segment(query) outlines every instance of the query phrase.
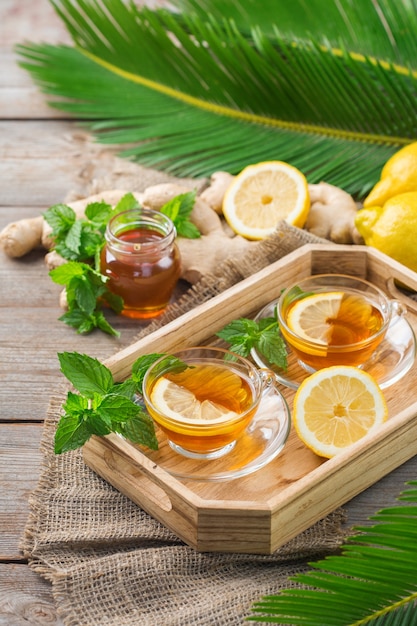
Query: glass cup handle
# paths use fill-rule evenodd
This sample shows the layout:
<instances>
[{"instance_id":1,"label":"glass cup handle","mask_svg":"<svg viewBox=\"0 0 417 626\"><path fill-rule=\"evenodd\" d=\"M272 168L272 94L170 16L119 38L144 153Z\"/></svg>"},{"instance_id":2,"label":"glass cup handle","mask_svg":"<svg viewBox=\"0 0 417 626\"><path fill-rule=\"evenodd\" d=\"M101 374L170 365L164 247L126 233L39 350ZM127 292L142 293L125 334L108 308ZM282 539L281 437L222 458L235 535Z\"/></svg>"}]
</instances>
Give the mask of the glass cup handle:
<instances>
[{"instance_id":1,"label":"glass cup handle","mask_svg":"<svg viewBox=\"0 0 417 626\"><path fill-rule=\"evenodd\" d=\"M398 322L401 319L407 314L407 308L400 300L394 299L390 301L390 324Z\"/></svg>"},{"instance_id":2,"label":"glass cup handle","mask_svg":"<svg viewBox=\"0 0 417 626\"><path fill-rule=\"evenodd\" d=\"M267 368L260 368L258 371L262 380L262 385L263 387L262 394L265 395L269 393L273 387L275 387L277 380L274 372Z\"/></svg>"}]
</instances>

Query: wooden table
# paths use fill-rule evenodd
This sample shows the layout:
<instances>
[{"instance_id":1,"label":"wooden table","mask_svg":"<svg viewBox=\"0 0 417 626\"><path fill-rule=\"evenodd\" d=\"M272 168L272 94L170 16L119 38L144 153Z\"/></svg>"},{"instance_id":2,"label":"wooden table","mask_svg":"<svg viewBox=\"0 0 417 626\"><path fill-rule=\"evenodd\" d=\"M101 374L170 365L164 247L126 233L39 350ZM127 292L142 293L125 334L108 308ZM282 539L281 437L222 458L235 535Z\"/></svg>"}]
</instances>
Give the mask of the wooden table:
<instances>
[{"instance_id":1,"label":"wooden table","mask_svg":"<svg viewBox=\"0 0 417 626\"><path fill-rule=\"evenodd\" d=\"M35 251L22 259L13 261L0 252L0 500L0 626L11 626L59 624L54 605L50 585L31 571L19 550L19 543L28 514L28 496L36 485L41 459L39 443L50 396L63 378L59 370L57 351L82 351L102 360L131 341L140 328L133 322L119 318L113 321L123 335L118 341L100 332L81 337L58 320L60 313L58 302L59 287L53 284L48 276L41 251ZM82 194L87 188L85 142L75 122L49 108L28 75L18 67L13 50L14 43L25 41L67 42L68 36L47 0L0 0L0 52L1 58L0 95L0 229L13 220L38 215L54 203L62 202L73 189ZM417 458L414 458L346 505L350 524L362 523L380 508L391 505L407 481L417 478Z\"/></svg>"}]
</instances>

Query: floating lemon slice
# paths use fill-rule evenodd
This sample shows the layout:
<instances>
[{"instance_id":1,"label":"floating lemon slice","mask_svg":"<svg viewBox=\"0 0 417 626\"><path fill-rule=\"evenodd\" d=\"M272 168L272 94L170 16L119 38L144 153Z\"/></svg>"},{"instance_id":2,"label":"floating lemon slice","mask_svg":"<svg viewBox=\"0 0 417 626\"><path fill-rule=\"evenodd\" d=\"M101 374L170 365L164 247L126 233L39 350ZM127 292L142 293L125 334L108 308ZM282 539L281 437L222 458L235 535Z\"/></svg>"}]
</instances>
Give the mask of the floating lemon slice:
<instances>
[{"instance_id":1,"label":"floating lemon slice","mask_svg":"<svg viewBox=\"0 0 417 626\"><path fill-rule=\"evenodd\" d=\"M299 170L285 162L277 161L269 161L248 166L235 178L227 190L223 202L223 213L226 220L234 231L238 234L249 239L260 240L272 235L276 229L279 221L286 220L289 224L302 228L306 221L310 206L310 202L307 181L305 177Z\"/></svg>"},{"instance_id":2,"label":"floating lemon slice","mask_svg":"<svg viewBox=\"0 0 417 626\"><path fill-rule=\"evenodd\" d=\"M161 414L178 421L195 424L217 423L232 419L238 416L238 414L227 409L223 406L209 400L199 401L193 393L187 389L171 381L165 377L161 377L157 381L152 389L150 398L154 406Z\"/></svg>"},{"instance_id":3,"label":"floating lemon slice","mask_svg":"<svg viewBox=\"0 0 417 626\"><path fill-rule=\"evenodd\" d=\"M388 411L385 399L377 383L368 373L351 366L332 366L318 371L303 381L298 389L294 399L293 420L296 432L305 445L321 457L331 458L369 433L376 431L387 418Z\"/></svg>"},{"instance_id":4,"label":"floating lemon slice","mask_svg":"<svg viewBox=\"0 0 417 626\"><path fill-rule=\"evenodd\" d=\"M328 320L336 318L339 311L344 292L327 292L307 296L299 300L293 305L288 314L286 321L289 328L295 333L306 340L324 345L328 345L330 327Z\"/></svg>"}]
</instances>

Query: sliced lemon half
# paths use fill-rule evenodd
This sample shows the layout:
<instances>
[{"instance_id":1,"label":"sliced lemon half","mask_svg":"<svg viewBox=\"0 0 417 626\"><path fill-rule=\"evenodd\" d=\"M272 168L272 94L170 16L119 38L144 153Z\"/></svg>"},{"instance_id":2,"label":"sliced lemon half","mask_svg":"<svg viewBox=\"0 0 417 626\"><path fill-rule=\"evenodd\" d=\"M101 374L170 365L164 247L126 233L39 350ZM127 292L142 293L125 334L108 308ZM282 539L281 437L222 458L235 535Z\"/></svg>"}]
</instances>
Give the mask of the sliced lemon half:
<instances>
[{"instance_id":1,"label":"sliced lemon half","mask_svg":"<svg viewBox=\"0 0 417 626\"><path fill-rule=\"evenodd\" d=\"M199 401L193 393L184 387L177 384L165 377L161 377L156 382L151 392L150 398L154 406L161 414L181 422L196 424L217 423L232 419L238 416L238 414L227 409L223 406L209 400Z\"/></svg>"},{"instance_id":2,"label":"sliced lemon half","mask_svg":"<svg viewBox=\"0 0 417 626\"><path fill-rule=\"evenodd\" d=\"M273 234L282 219L292 225L302 228L306 221L310 206L310 201L307 181L304 175L296 168L287 163L280 161L268 161L248 166L237 175L226 191L223 202L223 213L226 220L236 233L246 238L254 240L261 240Z\"/></svg>"},{"instance_id":3,"label":"sliced lemon half","mask_svg":"<svg viewBox=\"0 0 417 626\"><path fill-rule=\"evenodd\" d=\"M294 427L299 437L306 446L322 457L331 458L368 434L377 430L387 419L388 411L385 399L377 383L369 373L352 366L332 366L318 371L303 381L297 391L294 399L293 416Z\"/></svg>"}]
</instances>

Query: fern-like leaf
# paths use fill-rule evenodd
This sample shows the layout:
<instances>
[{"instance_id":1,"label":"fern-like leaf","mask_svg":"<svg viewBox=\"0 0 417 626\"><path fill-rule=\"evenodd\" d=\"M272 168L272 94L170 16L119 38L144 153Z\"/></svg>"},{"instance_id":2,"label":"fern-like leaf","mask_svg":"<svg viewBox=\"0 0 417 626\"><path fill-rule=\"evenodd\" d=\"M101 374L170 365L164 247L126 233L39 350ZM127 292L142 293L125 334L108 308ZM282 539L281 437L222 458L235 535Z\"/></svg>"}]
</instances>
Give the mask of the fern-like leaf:
<instances>
[{"instance_id":1,"label":"fern-like leaf","mask_svg":"<svg viewBox=\"0 0 417 626\"><path fill-rule=\"evenodd\" d=\"M410 1L384 0L377 11L373 0L362 0L353 6L350 0L311 0L307 13L304 1L265 0L261 3L249 0L176 1L179 11L141 9L122 0L50 0L73 38L74 47L29 44L17 46L22 65L49 96L51 105L68 112L86 123L102 142L126 145L122 155L181 176L208 176L216 170L239 171L247 164L274 158L292 163L306 174L310 182L328 181L361 198L377 180L384 162L399 148L417 137L416 11L410 10ZM369 25L373 27L369 37L360 37ZM329 23L328 32L319 30Z\"/></svg>"},{"instance_id":2,"label":"fern-like leaf","mask_svg":"<svg viewBox=\"0 0 417 626\"><path fill-rule=\"evenodd\" d=\"M417 488L409 488L398 497L416 505L396 506L382 510L370 519L376 522L373 526L356 527L357 534L348 538L342 547L340 556L331 556L310 565L313 569L307 573L298 575L292 578L301 588L286 589L279 595L265 597L253 606L254 614L248 620L289 625L324 626L358 626L363 624L411 626L417 624L417 581L416 572L417 552ZM409 485L417 485L417 480Z\"/></svg>"}]
</instances>

